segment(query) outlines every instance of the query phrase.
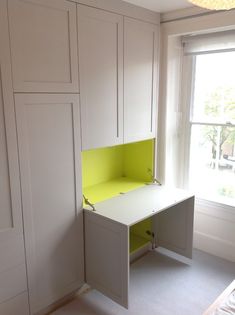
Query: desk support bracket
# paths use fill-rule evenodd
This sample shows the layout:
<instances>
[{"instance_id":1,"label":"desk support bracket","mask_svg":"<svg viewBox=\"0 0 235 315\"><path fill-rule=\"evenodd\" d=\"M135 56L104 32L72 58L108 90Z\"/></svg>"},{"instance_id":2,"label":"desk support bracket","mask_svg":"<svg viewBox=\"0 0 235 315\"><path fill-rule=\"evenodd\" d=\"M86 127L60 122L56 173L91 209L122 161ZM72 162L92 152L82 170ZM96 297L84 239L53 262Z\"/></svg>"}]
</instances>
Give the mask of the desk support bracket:
<instances>
[{"instance_id":1,"label":"desk support bracket","mask_svg":"<svg viewBox=\"0 0 235 315\"><path fill-rule=\"evenodd\" d=\"M84 196L86 195L83 195L84 200L86 205L89 205L92 209L92 211L96 211L94 204L93 204L88 200L89 199Z\"/></svg>"}]
</instances>

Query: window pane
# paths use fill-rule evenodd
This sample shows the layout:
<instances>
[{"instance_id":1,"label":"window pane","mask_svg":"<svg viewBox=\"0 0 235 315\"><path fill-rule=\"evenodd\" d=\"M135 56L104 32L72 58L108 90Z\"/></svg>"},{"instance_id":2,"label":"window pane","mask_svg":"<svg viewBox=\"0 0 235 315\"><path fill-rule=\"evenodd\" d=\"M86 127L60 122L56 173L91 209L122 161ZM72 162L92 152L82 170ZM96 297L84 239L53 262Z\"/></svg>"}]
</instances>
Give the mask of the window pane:
<instances>
[{"instance_id":1,"label":"window pane","mask_svg":"<svg viewBox=\"0 0 235 315\"><path fill-rule=\"evenodd\" d=\"M190 162L190 188L195 190L197 196L207 199L228 204L235 205L235 127L230 127L193 125L192 128L191 139Z\"/></svg>"},{"instance_id":2,"label":"window pane","mask_svg":"<svg viewBox=\"0 0 235 315\"><path fill-rule=\"evenodd\" d=\"M234 76L235 68L235 52L227 52L225 53L219 53L200 55L196 57L195 78L192 117L193 121L202 122L235 123L235 80Z\"/></svg>"}]
</instances>

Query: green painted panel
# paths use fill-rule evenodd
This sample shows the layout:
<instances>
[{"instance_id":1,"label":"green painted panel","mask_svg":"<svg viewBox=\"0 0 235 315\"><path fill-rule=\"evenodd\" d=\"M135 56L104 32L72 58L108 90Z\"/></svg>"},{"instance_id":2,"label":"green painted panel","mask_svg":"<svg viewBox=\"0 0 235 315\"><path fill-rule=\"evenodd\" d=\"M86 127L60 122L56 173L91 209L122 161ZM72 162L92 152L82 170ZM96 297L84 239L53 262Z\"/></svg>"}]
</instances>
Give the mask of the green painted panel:
<instances>
[{"instance_id":1,"label":"green painted panel","mask_svg":"<svg viewBox=\"0 0 235 315\"><path fill-rule=\"evenodd\" d=\"M149 241L144 238L142 238L142 237L132 233L130 233L130 253L133 253L137 250L149 243Z\"/></svg>"},{"instance_id":2,"label":"green painted panel","mask_svg":"<svg viewBox=\"0 0 235 315\"><path fill-rule=\"evenodd\" d=\"M140 180L142 180L149 183L152 179L153 173L153 168L154 146L154 140L148 140L146 141L131 143L124 146L124 173L126 177L134 178Z\"/></svg>"},{"instance_id":3,"label":"green painted panel","mask_svg":"<svg viewBox=\"0 0 235 315\"><path fill-rule=\"evenodd\" d=\"M145 220L140 222L136 224L131 227L130 232L135 235L137 235L141 237L146 240L151 241L151 237L145 232L148 231L152 231L152 223L151 219L147 219Z\"/></svg>"},{"instance_id":4,"label":"green painted panel","mask_svg":"<svg viewBox=\"0 0 235 315\"><path fill-rule=\"evenodd\" d=\"M123 176L123 146L114 146L116 147L111 147L92 150L84 151L82 153L82 173L83 187L86 187L96 185L100 183L106 182L119 177Z\"/></svg>"}]
</instances>

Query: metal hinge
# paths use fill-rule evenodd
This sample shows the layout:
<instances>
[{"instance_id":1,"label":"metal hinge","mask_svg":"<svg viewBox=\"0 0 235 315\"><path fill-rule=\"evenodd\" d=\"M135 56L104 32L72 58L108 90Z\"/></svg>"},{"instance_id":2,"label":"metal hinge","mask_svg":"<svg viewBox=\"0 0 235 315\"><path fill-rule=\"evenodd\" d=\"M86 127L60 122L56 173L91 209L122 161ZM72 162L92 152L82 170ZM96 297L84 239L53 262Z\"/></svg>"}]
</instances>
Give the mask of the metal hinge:
<instances>
[{"instance_id":1,"label":"metal hinge","mask_svg":"<svg viewBox=\"0 0 235 315\"><path fill-rule=\"evenodd\" d=\"M94 204L93 204L88 200L89 199L84 196L86 195L83 195L84 200L85 204L90 206L92 209L92 211L96 211Z\"/></svg>"}]
</instances>

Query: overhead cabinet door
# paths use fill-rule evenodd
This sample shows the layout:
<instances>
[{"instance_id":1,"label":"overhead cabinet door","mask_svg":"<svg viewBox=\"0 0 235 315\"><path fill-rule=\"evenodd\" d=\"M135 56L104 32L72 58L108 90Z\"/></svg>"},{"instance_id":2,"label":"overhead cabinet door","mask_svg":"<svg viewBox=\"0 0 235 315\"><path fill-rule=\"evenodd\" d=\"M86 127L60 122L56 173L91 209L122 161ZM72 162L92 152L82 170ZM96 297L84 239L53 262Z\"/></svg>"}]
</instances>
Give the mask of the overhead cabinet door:
<instances>
[{"instance_id":1,"label":"overhead cabinet door","mask_svg":"<svg viewBox=\"0 0 235 315\"><path fill-rule=\"evenodd\" d=\"M11 76L11 68L10 59L9 40L7 14L7 5L5 0L1 0L0 3L0 314L10 314L12 315L23 314L27 315L29 310L27 296L27 284L23 234L21 201L19 175L16 132L14 106ZM21 295L25 296L18 305L17 309L12 310L8 312L7 303L9 306L11 300L15 297Z\"/></svg>"},{"instance_id":2,"label":"overhead cabinet door","mask_svg":"<svg viewBox=\"0 0 235 315\"><path fill-rule=\"evenodd\" d=\"M9 18L13 75L13 85L16 92L71 92L78 93L78 73L77 50L76 21L76 4L63 0L9 0Z\"/></svg>"},{"instance_id":3,"label":"overhead cabinet door","mask_svg":"<svg viewBox=\"0 0 235 315\"><path fill-rule=\"evenodd\" d=\"M129 18L125 18L124 21L124 143L138 141L155 137L156 112L157 100L156 96L157 92L158 62L158 26Z\"/></svg>"},{"instance_id":4,"label":"overhead cabinet door","mask_svg":"<svg viewBox=\"0 0 235 315\"><path fill-rule=\"evenodd\" d=\"M78 13L78 33L79 55L80 82L81 104L82 142L82 149L85 150L94 148L120 144L123 143L123 17L115 14L96 9L78 5L77 11Z\"/></svg>"},{"instance_id":5,"label":"overhead cabinet door","mask_svg":"<svg viewBox=\"0 0 235 315\"><path fill-rule=\"evenodd\" d=\"M83 271L83 223L81 210L82 206L80 159L79 151L80 147L78 95L32 94L18 94L15 98L21 174L22 186L22 196L29 284L29 292L31 309L33 314L44 308L80 287L83 283L84 278Z\"/></svg>"}]
</instances>

